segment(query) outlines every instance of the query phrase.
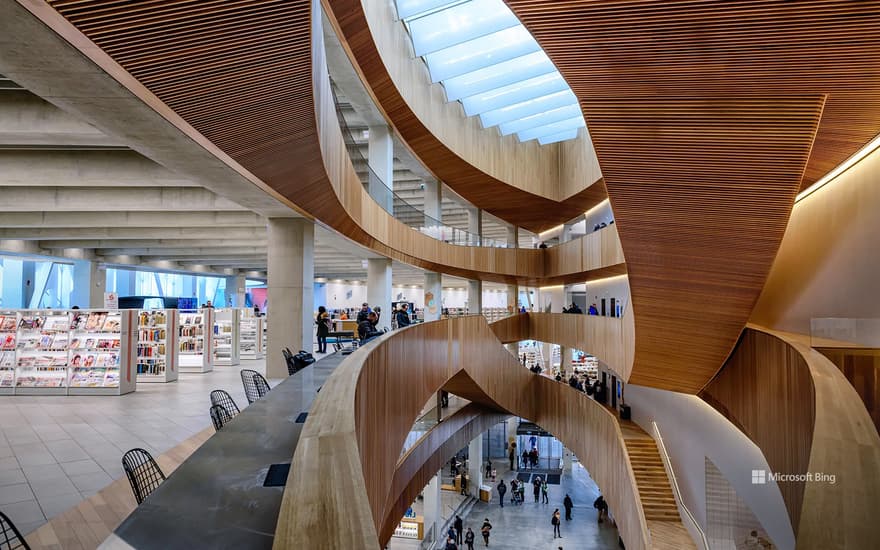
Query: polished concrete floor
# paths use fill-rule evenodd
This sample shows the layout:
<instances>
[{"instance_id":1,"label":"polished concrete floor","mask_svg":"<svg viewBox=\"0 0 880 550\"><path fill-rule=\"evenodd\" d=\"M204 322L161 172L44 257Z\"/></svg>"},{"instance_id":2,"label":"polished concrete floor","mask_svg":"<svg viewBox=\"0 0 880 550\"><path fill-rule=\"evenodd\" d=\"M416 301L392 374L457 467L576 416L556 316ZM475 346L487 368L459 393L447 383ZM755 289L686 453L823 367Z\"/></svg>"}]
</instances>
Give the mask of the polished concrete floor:
<instances>
[{"instance_id":1,"label":"polished concrete floor","mask_svg":"<svg viewBox=\"0 0 880 550\"><path fill-rule=\"evenodd\" d=\"M599 492L595 483L579 464L575 463L572 472L563 474L560 485L549 485L549 504L534 504L530 485L526 487L526 504L514 506L509 503L510 495L508 490L503 509L499 504L497 491L493 491L492 501L488 503L478 502L464 519L465 532L469 525L477 535L476 548L485 548L479 531L484 519L488 518L493 527L490 538L489 548L512 549L558 550L561 546L564 550L585 549L617 549L617 529L608 523L598 524L596 512L592 505ZM560 510L563 519L561 529L562 538L554 539L551 517L556 507ZM572 521L565 521L562 502L566 493L570 495L574 504ZM502 477L507 485L515 477L506 470L499 469L499 482Z\"/></svg>"},{"instance_id":2,"label":"polished concrete floor","mask_svg":"<svg viewBox=\"0 0 880 550\"><path fill-rule=\"evenodd\" d=\"M23 532L27 533L124 475L120 461L124 452L135 447L144 448L155 456L164 453L210 425L209 394L212 389L226 389L242 409L247 405L239 373L243 367L265 372L265 360L242 360L241 365L234 367L215 367L213 372L202 374L181 374L179 381L165 384L139 384L136 392L122 396L0 396L0 507Z\"/></svg>"}]
</instances>

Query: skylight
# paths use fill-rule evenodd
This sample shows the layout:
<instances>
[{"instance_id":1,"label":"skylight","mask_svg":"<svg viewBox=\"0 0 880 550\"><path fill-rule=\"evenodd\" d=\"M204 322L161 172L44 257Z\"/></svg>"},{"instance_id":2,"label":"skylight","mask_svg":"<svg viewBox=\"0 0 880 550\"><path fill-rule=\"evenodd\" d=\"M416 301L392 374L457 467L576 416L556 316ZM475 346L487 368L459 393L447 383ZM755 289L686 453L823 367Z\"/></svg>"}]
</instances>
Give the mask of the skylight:
<instances>
[{"instance_id":1,"label":"skylight","mask_svg":"<svg viewBox=\"0 0 880 550\"><path fill-rule=\"evenodd\" d=\"M422 57L427 64L432 82L442 82L448 101L461 101L467 116L479 116L484 128L497 127L501 135L516 134L521 142L536 139L542 145L576 138L579 130L585 123L576 97L541 47L502 0L396 0L398 14L409 32L416 55Z\"/></svg>"}]
</instances>

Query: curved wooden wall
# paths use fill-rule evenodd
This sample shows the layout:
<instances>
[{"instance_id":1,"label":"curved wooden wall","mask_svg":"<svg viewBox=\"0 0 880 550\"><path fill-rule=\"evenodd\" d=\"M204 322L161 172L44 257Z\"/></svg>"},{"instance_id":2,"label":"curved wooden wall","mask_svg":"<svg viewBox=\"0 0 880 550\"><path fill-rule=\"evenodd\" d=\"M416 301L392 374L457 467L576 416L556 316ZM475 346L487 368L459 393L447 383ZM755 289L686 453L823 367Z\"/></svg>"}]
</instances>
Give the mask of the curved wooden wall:
<instances>
[{"instance_id":1,"label":"curved wooden wall","mask_svg":"<svg viewBox=\"0 0 880 550\"><path fill-rule=\"evenodd\" d=\"M593 354L612 369L624 380L628 380L632 374L634 341L632 310L629 301L621 318L553 313L527 313L511 316L492 323L490 327L502 343L510 343L528 339L560 345Z\"/></svg>"},{"instance_id":2,"label":"curved wooden wall","mask_svg":"<svg viewBox=\"0 0 880 550\"><path fill-rule=\"evenodd\" d=\"M396 14L390 2L355 0L324 0L327 13L352 61L376 103L413 153L441 180L470 202L504 220L535 232L546 230L582 214L607 196L589 136L583 131L579 138L565 145L539 146L536 142L518 143L516 136L500 137L497 133L484 130L476 117L466 118L457 102L447 103L441 86L432 86L424 64L411 58L411 47L406 31L394 18Z\"/></svg>"},{"instance_id":3,"label":"curved wooden wall","mask_svg":"<svg viewBox=\"0 0 880 550\"><path fill-rule=\"evenodd\" d=\"M553 433L575 452L596 481L614 512L622 538L629 548L648 548L647 527L619 424L609 411L569 386L527 371L507 352L480 315L421 324L391 333L357 351L337 368L316 399L302 434L291 468L298 474L289 478L282 505L274 547L278 550L289 548L379 548L379 535L388 501L396 499L392 493L400 449L424 403L442 387L451 388L469 383L468 399L531 419Z\"/></svg>"},{"instance_id":4,"label":"curved wooden wall","mask_svg":"<svg viewBox=\"0 0 880 550\"><path fill-rule=\"evenodd\" d=\"M77 1L49 0L49 4L85 35L72 42L89 57L96 49L92 41L119 65L112 74L129 74L156 96L156 105L169 108L195 129L193 139L209 141L279 194L312 216L355 241L389 257L430 270L470 278L528 285L546 280L544 250L452 246L420 233L392 218L367 195L351 166L337 121L325 65L319 19L314 17L319 4L305 0L244 0L231 5L174 0L152 7L148 18L136 4L108 4L100 0ZM608 271L623 271L619 246L610 260L578 272L551 271L553 282L576 282L607 276ZM38 16L53 29L66 23L42 12Z\"/></svg>"},{"instance_id":5,"label":"curved wooden wall","mask_svg":"<svg viewBox=\"0 0 880 550\"><path fill-rule=\"evenodd\" d=\"M818 481L778 483L795 529L798 549L833 549L878 547L880 533L872 516L880 504L880 439L868 413L855 391L833 363L809 346L809 337L772 331L750 324L719 375L699 395L740 428L761 449L774 472L795 474L820 473L836 475L835 484Z\"/></svg>"},{"instance_id":6,"label":"curved wooden wall","mask_svg":"<svg viewBox=\"0 0 880 550\"><path fill-rule=\"evenodd\" d=\"M447 460L476 437L510 416L507 414L472 403L457 411L432 428L399 460L388 496L379 535L380 544L384 549L407 509L437 472L441 469Z\"/></svg>"}]
</instances>

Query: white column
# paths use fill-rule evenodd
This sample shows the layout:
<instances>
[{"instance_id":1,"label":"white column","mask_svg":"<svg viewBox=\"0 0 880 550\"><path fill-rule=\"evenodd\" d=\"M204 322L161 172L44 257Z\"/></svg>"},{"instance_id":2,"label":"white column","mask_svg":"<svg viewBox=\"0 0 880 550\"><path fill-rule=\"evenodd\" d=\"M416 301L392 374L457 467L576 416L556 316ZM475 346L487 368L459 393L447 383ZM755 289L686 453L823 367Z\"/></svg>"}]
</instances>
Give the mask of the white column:
<instances>
[{"instance_id":1,"label":"white column","mask_svg":"<svg viewBox=\"0 0 880 550\"><path fill-rule=\"evenodd\" d=\"M231 299L231 307L245 307L246 281L246 276L242 274L237 274L235 275L230 275L225 277L226 285L226 296L228 303Z\"/></svg>"},{"instance_id":2,"label":"white column","mask_svg":"<svg viewBox=\"0 0 880 550\"><path fill-rule=\"evenodd\" d=\"M441 274L432 272L425 272L424 295L424 321L429 321L440 320L442 312L442 299Z\"/></svg>"},{"instance_id":3,"label":"white column","mask_svg":"<svg viewBox=\"0 0 880 550\"><path fill-rule=\"evenodd\" d=\"M468 470L469 480L468 489L471 495L479 499L479 491L482 484L482 477L484 469L482 460L483 452L483 448L482 433L471 440L468 447L468 457L469 455Z\"/></svg>"},{"instance_id":4,"label":"white column","mask_svg":"<svg viewBox=\"0 0 880 550\"><path fill-rule=\"evenodd\" d=\"M393 212L393 168L394 155L392 134L389 126L373 126L369 128L368 151L368 163L373 173L378 179L370 176L369 191L373 198L387 210ZM380 186L385 186L383 190Z\"/></svg>"},{"instance_id":5,"label":"white column","mask_svg":"<svg viewBox=\"0 0 880 550\"><path fill-rule=\"evenodd\" d=\"M472 206L466 207L469 238L469 244L473 246L480 246L480 239L482 235L482 211L478 208Z\"/></svg>"},{"instance_id":6,"label":"white column","mask_svg":"<svg viewBox=\"0 0 880 550\"><path fill-rule=\"evenodd\" d=\"M468 314L477 315L482 313L482 281L478 280L468 280Z\"/></svg>"},{"instance_id":7,"label":"white column","mask_svg":"<svg viewBox=\"0 0 880 550\"><path fill-rule=\"evenodd\" d=\"M442 183L434 180L426 179L424 182L425 190L424 188L425 195L424 202L425 226L429 227L436 226L438 221L442 223Z\"/></svg>"},{"instance_id":8,"label":"white column","mask_svg":"<svg viewBox=\"0 0 880 550\"><path fill-rule=\"evenodd\" d=\"M441 533L437 532L440 528L441 501L440 486L440 477L439 473L430 479L428 484L423 491L423 500L424 510L423 514L424 520L424 528L426 533L433 528L433 532L434 540L440 540Z\"/></svg>"},{"instance_id":9,"label":"white column","mask_svg":"<svg viewBox=\"0 0 880 550\"><path fill-rule=\"evenodd\" d=\"M378 306L381 308L381 313L379 327L391 327L392 278L392 263L390 259L384 258L373 258L368 259L367 290L367 300L373 310Z\"/></svg>"},{"instance_id":10,"label":"white column","mask_svg":"<svg viewBox=\"0 0 880 550\"><path fill-rule=\"evenodd\" d=\"M268 331L268 342L266 359L267 377L272 378L283 378L289 374L281 352L286 346L293 350L303 349L309 351L314 349L312 313L313 305L314 258L314 225L312 221L299 218L268 218L268 273L267 286L270 321Z\"/></svg>"}]
</instances>

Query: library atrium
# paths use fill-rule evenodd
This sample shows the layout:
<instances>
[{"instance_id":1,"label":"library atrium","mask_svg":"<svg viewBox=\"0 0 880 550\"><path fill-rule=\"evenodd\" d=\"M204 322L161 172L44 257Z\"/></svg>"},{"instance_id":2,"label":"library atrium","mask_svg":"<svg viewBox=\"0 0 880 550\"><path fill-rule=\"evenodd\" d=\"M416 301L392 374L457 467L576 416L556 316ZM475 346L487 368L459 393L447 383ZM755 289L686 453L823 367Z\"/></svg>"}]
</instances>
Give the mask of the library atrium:
<instances>
[{"instance_id":1,"label":"library atrium","mask_svg":"<svg viewBox=\"0 0 880 550\"><path fill-rule=\"evenodd\" d=\"M820 0L0 0L0 550L315 549L319 550L628 549L870 550L880 548L880 253L880 1Z\"/></svg>"}]
</instances>

